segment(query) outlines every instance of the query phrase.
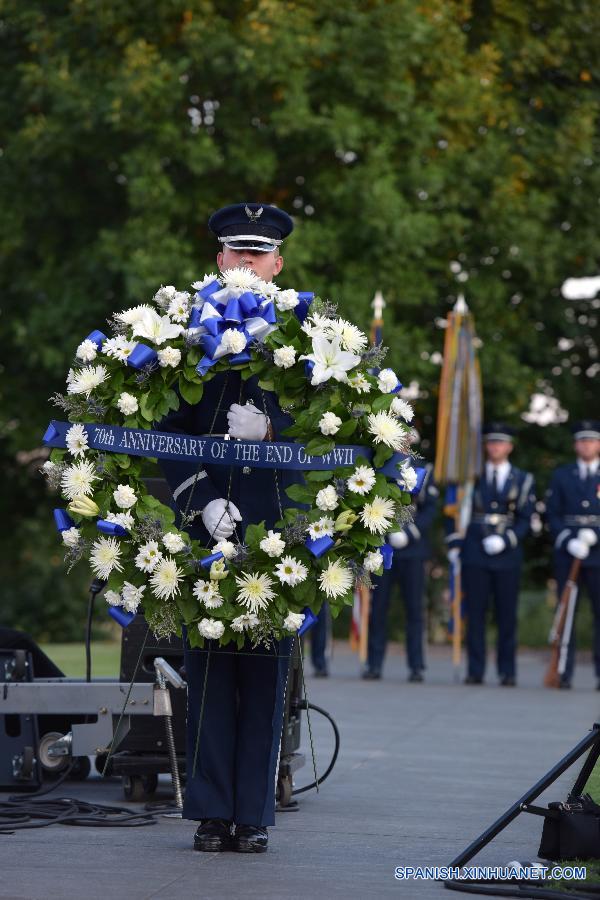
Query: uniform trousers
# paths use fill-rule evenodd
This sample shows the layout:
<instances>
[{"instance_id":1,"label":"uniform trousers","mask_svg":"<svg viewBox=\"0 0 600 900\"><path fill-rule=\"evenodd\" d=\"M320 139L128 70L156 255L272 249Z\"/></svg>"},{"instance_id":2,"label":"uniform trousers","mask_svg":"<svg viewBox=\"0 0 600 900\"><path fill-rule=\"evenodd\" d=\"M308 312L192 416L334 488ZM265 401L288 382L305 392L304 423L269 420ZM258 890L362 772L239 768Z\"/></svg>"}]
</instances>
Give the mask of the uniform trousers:
<instances>
[{"instance_id":1,"label":"uniform trousers","mask_svg":"<svg viewBox=\"0 0 600 900\"><path fill-rule=\"evenodd\" d=\"M374 587L372 596L369 623L368 652L368 668L372 671L380 672L383 664L387 641L387 622L391 592L394 582L398 582L406 609L406 649L408 666L411 671L419 671L425 668L423 649L423 619L424 559L417 557L400 559L394 556L392 568L383 572L382 576L373 579Z\"/></svg>"},{"instance_id":2,"label":"uniform trousers","mask_svg":"<svg viewBox=\"0 0 600 900\"><path fill-rule=\"evenodd\" d=\"M580 596L582 589L586 589L592 608L594 623L593 653L596 677L600 679L600 566L581 566L578 580L579 590L576 608L576 614L580 604ZM566 558L555 561L554 571L557 582L558 595L560 597L567 580L572 560ZM575 663L575 621L574 619L567 657L566 667L563 678L570 681L573 674Z\"/></svg>"},{"instance_id":3,"label":"uniform trousers","mask_svg":"<svg viewBox=\"0 0 600 900\"><path fill-rule=\"evenodd\" d=\"M254 649L248 640L239 652L235 644L220 646L216 640L206 640L204 648L191 649L184 634L184 652L188 691L186 766L187 776L183 816L190 819L222 818L236 823L264 827L274 824L276 781L282 728L285 694L292 640L288 637L267 647L260 644ZM208 667L201 728L198 736L203 689Z\"/></svg>"},{"instance_id":4,"label":"uniform trousers","mask_svg":"<svg viewBox=\"0 0 600 900\"><path fill-rule=\"evenodd\" d=\"M477 678L483 678L486 665L486 621L490 597L493 597L497 627L497 670L500 677L516 677L517 610L520 579L520 566L496 569L483 566L465 564L462 568L462 587L464 592L467 620L467 637L468 675Z\"/></svg>"}]
</instances>

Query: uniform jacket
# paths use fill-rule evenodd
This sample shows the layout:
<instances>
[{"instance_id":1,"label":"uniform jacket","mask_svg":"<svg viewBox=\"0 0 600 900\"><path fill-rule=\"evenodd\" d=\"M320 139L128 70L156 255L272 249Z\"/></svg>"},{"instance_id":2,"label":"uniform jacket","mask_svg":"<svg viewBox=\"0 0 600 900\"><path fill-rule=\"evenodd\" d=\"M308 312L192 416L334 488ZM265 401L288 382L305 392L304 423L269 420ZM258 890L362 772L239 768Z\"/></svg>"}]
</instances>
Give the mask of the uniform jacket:
<instances>
[{"instance_id":1,"label":"uniform jacket","mask_svg":"<svg viewBox=\"0 0 600 900\"><path fill-rule=\"evenodd\" d=\"M235 467L162 460L161 467L171 489L176 506L182 511L201 510L211 501L218 498L230 499L238 508L242 517L240 537L248 524L256 524L264 520L268 529L281 517L278 500L278 489L282 508L292 505L285 492L287 486L300 480L297 472L263 468ZM275 394L262 391L254 377L242 382L240 373L232 370L217 375L205 383L203 396L199 403L192 405L180 398L180 408L167 416L159 426L162 431L194 435L211 434L223 436L228 430L227 413L232 403L243 403L250 399L258 409L270 418L275 440L287 440L281 432L292 423L292 419L281 411ZM201 516L196 516L192 526L185 527L192 537L207 543L210 538L202 523ZM199 477L194 486L195 477L200 469Z\"/></svg>"},{"instance_id":2,"label":"uniform jacket","mask_svg":"<svg viewBox=\"0 0 600 900\"><path fill-rule=\"evenodd\" d=\"M573 557L567 552L566 548L569 540L577 536L580 528L592 528L598 537L598 541L590 550L589 556L581 562L583 567L600 566L600 468L583 482L577 462L558 467L553 473L546 499L546 510L547 520L554 543L555 561L572 561Z\"/></svg>"},{"instance_id":3,"label":"uniform jacket","mask_svg":"<svg viewBox=\"0 0 600 900\"><path fill-rule=\"evenodd\" d=\"M413 558L428 559L431 555L431 549L429 537L429 533L435 516L439 491L433 480L432 474L433 466L427 463L425 479L416 500L416 508L414 516L414 521L403 529L408 536L409 542L405 547L394 551L395 558L399 560Z\"/></svg>"},{"instance_id":4,"label":"uniform jacket","mask_svg":"<svg viewBox=\"0 0 600 900\"><path fill-rule=\"evenodd\" d=\"M453 530L454 520L446 519L446 542L449 549L461 547L461 564L479 566L495 570L509 568L520 565L522 561L522 542L530 529L530 521L535 505L534 480L531 474L512 466L502 489L494 499L492 489L484 475L477 480L474 487L470 521L463 541ZM488 555L483 548L483 537L497 533L504 539L505 547L503 551L495 555Z\"/></svg>"}]
</instances>

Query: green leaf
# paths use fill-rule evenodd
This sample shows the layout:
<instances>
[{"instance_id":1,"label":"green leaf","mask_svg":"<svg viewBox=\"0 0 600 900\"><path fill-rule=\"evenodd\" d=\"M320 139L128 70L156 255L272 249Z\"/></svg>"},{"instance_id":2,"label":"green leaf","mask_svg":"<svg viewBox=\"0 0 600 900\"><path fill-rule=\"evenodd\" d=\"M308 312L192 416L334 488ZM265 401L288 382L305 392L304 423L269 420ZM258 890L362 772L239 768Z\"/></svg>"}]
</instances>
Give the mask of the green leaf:
<instances>
[{"instance_id":1,"label":"green leaf","mask_svg":"<svg viewBox=\"0 0 600 900\"><path fill-rule=\"evenodd\" d=\"M266 528L264 522L259 523L261 524L251 524L246 528L245 537L244 539L249 548L253 550L258 550L260 541L266 537Z\"/></svg>"},{"instance_id":2,"label":"green leaf","mask_svg":"<svg viewBox=\"0 0 600 900\"><path fill-rule=\"evenodd\" d=\"M313 470L305 473L304 476L307 482L319 482L326 481L330 480L333 476L333 471L329 470Z\"/></svg>"},{"instance_id":3,"label":"green leaf","mask_svg":"<svg viewBox=\"0 0 600 900\"><path fill-rule=\"evenodd\" d=\"M147 391L140 396L139 405L140 412L144 419L150 422L155 421L153 399Z\"/></svg>"},{"instance_id":4,"label":"green leaf","mask_svg":"<svg viewBox=\"0 0 600 900\"><path fill-rule=\"evenodd\" d=\"M393 450L389 447L380 443L377 448L374 455L373 461L373 465L378 468L384 465L393 455Z\"/></svg>"},{"instance_id":5,"label":"green leaf","mask_svg":"<svg viewBox=\"0 0 600 900\"><path fill-rule=\"evenodd\" d=\"M202 398L204 387L202 383L191 383L183 378L180 378L179 383L179 390L184 400L191 405L197 404Z\"/></svg>"},{"instance_id":6,"label":"green leaf","mask_svg":"<svg viewBox=\"0 0 600 900\"><path fill-rule=\"evenodd\" d=\"M300 503L312 504L314 497L314 492L305 485L298 484L294 484L289 486L285 489L286 493L290 499Z\"/></svg>"},{"instance_id":7,"label":"green leaf","mask_svg":"<svg viewBox=\"0 0 600 900\"><path fill-rule=\"evenodd\" d=\"M358 423L358 419L352 418L341 425L336 435L336 442L346 438L350 437L356 430Z\"/></svg>"},{"instance_id":8,"label":"green leaf","mask_svg":"<svg viewBox=\"0 0 600 900\"><path fill-rule=\"evenodd\" d=\"M312 456L320 456L331 451L335 447L335 442L330 438L323 436L319 437L315 437L309 441L305 448L306 454Z\"/></svg>"},{"instance_id":9,"label":"green leaf","mask_svg":"<svg viewBox=\"0 0 600 900\"><path fill-rule=\"evenodd\" d=\"M371 405L373 412L377 412L389 409L395 397L395 394L389 394L381 395L375 398L371 403Z\"/></svg>"}]
</instances>

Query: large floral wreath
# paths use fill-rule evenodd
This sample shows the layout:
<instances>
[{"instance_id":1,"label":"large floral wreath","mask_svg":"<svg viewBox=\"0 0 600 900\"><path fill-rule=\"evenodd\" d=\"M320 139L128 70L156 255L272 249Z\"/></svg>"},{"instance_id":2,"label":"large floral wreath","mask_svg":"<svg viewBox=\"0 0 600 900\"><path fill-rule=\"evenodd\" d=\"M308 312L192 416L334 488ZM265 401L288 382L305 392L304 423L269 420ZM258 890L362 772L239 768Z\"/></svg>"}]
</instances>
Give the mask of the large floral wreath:
<instances>
[{"instance_id":1,"label":"large floral wreath","mask_svg":"<svg viewBox=\"0 0 600 900\"><path fill-rule=\"evenodd\" d=\"M140 607L156 634L178 633L185 622L192 645L202 645L205 637L242 645L247 636L256 642L302 630L327 599L334 615L352 601L354 584L380 571L392 558L385 536L410 520L411 493L418 488L418 474L407 455L412 407L397 395L401 385L392 369L379 369L385 349L368 347L367 337L358 327L337 316L333 305L261 280L249 269L233 269L192 284L193 294L162 286L149 303L117 313L110 322L112 337L96 330L77 347L75 363L68 373L66 392L51 399L67 413L69 424L61 442L53 444L57 423L51 424L44 439L54 448L43 468L53 488L60 490L68 505L54 513L69 565L86 558L95 576L106 582L105 597L115 618L124 625ZM273 531L263 523L246 524L243 541L223 540L208 548L188 535L189 516L176 520L175 513L152 496L144 483L150 461L130 454L94 448L90 435L98 425L150 430L184 399L193 404L201 401L205 382L232 366L241 371L243 380L255 376L262 390L274 392L282 409L294 420L285 437L302 444L306 455L319 460L321 468L304 472L304 482L287 487L288 496L300 508L287 508ZM365 449L349 468L335 451L348 438Z\"/></svg>"}]
</instances>

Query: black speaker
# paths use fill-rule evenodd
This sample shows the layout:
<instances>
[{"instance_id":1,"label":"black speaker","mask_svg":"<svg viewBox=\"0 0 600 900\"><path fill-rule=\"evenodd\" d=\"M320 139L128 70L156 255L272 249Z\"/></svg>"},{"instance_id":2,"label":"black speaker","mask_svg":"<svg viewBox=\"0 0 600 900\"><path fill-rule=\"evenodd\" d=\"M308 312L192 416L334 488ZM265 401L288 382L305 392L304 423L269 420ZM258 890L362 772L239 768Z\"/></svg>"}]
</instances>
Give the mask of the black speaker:
<instances>
[{"instance_id":1,"label":"black speaker","mask_svg":"<svg viewBox=\"0 0 600 900\"><path fill-rule=\"evenodd\" d=\"M0 714L0 790L37 790L41 785L41 770L37 751L38 743L37 717L32 714ZM31 682L33 678L33 667L30 653L21 649L0 650L0 690L10 691L10 683L22 681Z\"/></svg>"}]
</instances>

